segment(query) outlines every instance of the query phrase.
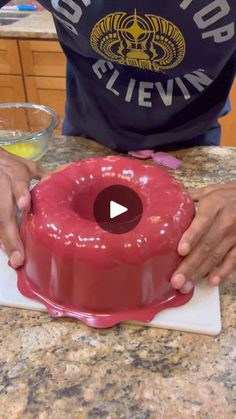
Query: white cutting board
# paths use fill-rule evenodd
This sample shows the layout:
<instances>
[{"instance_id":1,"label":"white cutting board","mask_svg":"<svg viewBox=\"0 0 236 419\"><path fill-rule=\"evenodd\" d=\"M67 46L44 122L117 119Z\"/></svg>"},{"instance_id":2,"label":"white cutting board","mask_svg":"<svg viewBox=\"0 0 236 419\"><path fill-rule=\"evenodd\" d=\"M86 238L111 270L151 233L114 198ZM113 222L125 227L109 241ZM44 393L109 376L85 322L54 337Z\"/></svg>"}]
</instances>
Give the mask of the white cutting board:
<instances>
[{"instance_id":1,"label":"white cutting board","mask_svg":"<svg viewBox=\"0 0 236 419\"><path fill-rule=\"evenodd\" d=\"M193 299L183 306L176 308L167 309L158 314L150 323L144 325L148 326L192 332L216 336L221 332L221 318L219 296L219 291L218 287L210 287L206 281L202 281L195 289ZM4 306L45 311L45 307L41 304L35 301L22 296L17 289L16 280L16 272L7 265L8 259L4 253L0 250L0 305Z\"/></svg>"}]
</instances>

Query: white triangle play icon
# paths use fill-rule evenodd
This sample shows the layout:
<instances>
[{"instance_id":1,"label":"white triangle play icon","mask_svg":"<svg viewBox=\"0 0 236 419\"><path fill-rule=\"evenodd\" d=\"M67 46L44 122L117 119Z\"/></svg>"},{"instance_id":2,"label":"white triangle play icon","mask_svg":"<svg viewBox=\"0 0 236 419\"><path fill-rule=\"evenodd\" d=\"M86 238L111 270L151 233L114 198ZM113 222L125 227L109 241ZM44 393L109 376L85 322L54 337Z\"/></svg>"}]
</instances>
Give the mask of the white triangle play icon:
<instances>
[{"instance_id":1,"label":"white triangle play icon","mask_svg":"<svg viewBox=\"0 0 236 419\"><path fill-rule=\"evenodd\" d=\"M112 219L128 211L128 208L125 207L121 205L114 201L110 201L110 218Z\"/></svg>"}]
</instances>

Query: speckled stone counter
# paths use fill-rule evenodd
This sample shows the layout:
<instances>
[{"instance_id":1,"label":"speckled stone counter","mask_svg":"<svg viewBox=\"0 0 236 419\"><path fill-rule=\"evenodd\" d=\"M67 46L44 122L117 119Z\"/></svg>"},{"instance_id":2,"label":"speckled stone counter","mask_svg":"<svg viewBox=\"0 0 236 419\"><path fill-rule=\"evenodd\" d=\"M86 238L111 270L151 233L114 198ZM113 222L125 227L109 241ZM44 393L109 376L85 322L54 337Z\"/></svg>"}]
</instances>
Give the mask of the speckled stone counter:
<instances>
[{"instance_id":1,"label":"speckled stone counter","mask_svg":"<svg viewBox=\"0 0 236 419\"><path fill-rule=\"evenodd\" d=\"M21 19L16 22L9 25L3 26L0 25L0 38L24 38L31 39L35 38L40 39L57 39L56 30L54 24L53 19L50 13L46 11L40 12L33 12L26 17Z\"/></svg>"},{"instance_id":2,"label":"speckled stone counter","mask_svg":"<svg viewBox=\"0 0 236 419\"><path fill-rule=\"evenodd\" d=\"M192 418L211 419L234 419L236 415L236 374L235 369L236 347L236 275L221 287L221 299L223 331L217 338L138 326L121 325L109 330L94 330L70 319L52 320L47 314L17 309L0 308L1 345L0 350L0 418L75 419L85 418L176 419ZM184 181L186 185L194 187L215 182L224 182L236 179L236 149L231 149L210 147L181 150L173 153L184 161L182 169L175 172L176 176ZM50 151L41 163L51 169L60 164L86 157L110 154L110 151L90 141L72 138L57 138L54 142Z\"/></svg>"}]
</instances>

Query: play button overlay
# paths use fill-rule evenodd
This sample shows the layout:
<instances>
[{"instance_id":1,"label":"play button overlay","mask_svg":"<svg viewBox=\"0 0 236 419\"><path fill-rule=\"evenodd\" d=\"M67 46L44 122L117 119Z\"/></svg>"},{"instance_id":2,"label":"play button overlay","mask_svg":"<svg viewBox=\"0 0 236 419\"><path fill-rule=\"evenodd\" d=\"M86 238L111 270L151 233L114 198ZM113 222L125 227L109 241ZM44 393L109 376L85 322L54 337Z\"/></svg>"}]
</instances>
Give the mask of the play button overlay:
<instances>
[{"instance_id":1,"label":"play button overlay","mask_svg":"<svg viewBox=\"0 0 236 419\"><path fill-rule=\"evenodd\" d=\"M110 204L110 219L112 219L128 211L128 208L124 207L124 206L117 203L118 202L111 201Z\"/></svg>"},{"instance_id":2,"label":"play button overlay","mask_svg":"<svg viewBox=\"0 0 236 419\"><path fill-rule=\"evenodd\" d=\"M94 216L96 221L102 229L113 234L122 234L127 233L136 227L140 221L142 216L143 210L142 202L139 196L132 188L122 185L113 185L102 190L97 196L94 203Z\"/></svg>"}]
</instances>

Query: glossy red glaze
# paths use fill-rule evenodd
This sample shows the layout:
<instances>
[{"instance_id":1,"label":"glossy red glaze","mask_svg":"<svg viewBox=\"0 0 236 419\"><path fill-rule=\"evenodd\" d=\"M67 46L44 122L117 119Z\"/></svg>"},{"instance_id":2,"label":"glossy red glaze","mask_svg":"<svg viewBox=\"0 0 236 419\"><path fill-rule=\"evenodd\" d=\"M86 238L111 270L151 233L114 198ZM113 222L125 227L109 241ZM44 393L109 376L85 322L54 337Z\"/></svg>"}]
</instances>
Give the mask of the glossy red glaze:
<instances>
[{"instance_id":1,"label":"glossy red glaze","mask_svg":"<svg viewBox=\"0 0 236 419\"><path fill-rule=\"evenodd\" d=\"M21 232L26 251L26 263L18 272L18 287L22 294L42 302L52 316L69 316L74 317L93 327L110 327L122 321L136 321L149 322L157 313L165 308L185 304L193 294L182 295L171 286L170 279L181 260L177 252L177 247L182 234L189 226L194 216L194 205L183 186L162 168L129 158L111 156L102 158L84 160L73 163L37 185L32 192L32 211L22 219ZM134 189L139 195L143 204L143 215L139 224L129 233L116 235L103 231L95 221L93 213L93 203L98 193L104 188L116 184L125 185Z\"/></svg>"}]
</instances>

